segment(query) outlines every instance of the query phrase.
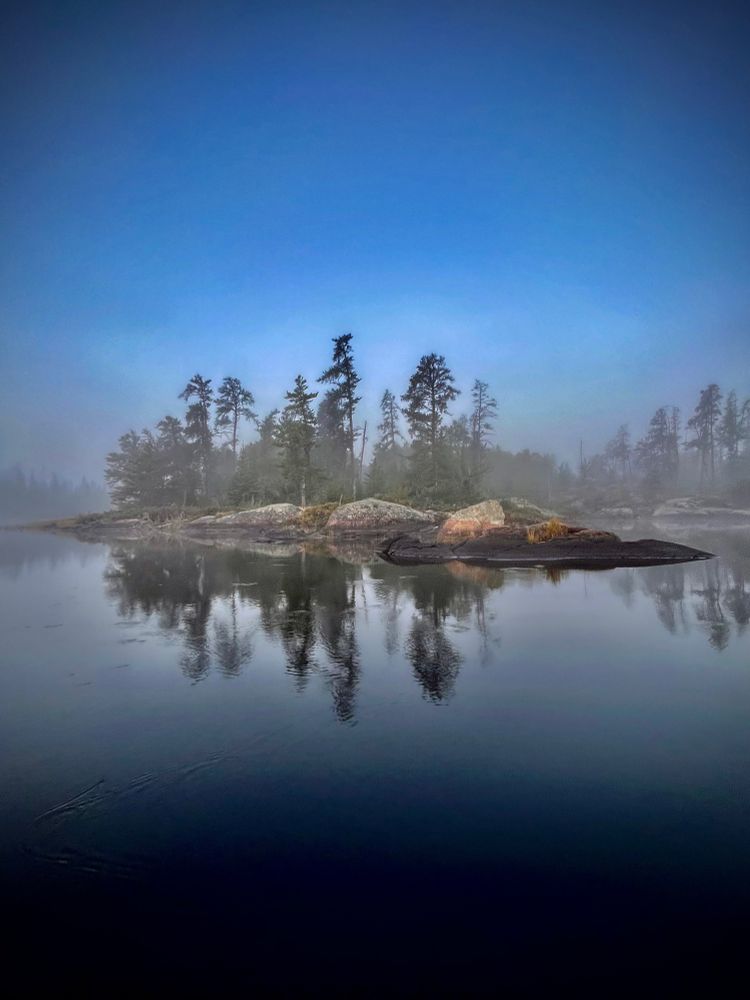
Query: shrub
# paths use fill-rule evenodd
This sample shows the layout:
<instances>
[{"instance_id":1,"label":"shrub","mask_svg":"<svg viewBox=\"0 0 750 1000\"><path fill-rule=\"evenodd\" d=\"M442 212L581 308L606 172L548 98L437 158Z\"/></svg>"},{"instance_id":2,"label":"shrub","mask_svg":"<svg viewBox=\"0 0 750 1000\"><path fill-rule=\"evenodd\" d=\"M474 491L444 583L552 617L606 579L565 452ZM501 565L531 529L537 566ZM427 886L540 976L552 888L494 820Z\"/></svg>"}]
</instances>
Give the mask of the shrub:
<instances>
[{"instance_id":1,"label":"shrub","mask_svg":"<svg viewBox=\"0 0 750 1000\"><path fill-rule=\"evenodd\" d=\"M527 526L527 540L531 543L538 543L545 542L557 537L562 537L569 534L569 528L557 518L552 518L547 521Z\"/></svg>"}]
</instances>

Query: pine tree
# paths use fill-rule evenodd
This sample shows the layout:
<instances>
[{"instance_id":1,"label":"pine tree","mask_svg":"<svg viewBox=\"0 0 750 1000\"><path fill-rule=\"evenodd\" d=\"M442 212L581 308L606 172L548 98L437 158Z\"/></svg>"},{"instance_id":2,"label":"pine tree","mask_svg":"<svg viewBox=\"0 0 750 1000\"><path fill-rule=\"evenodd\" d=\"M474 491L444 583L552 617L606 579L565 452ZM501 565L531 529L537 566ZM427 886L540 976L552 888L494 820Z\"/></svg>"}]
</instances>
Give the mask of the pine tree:
<instances>
[{"instance_id":1,"label":"pine tree","mask_svg":"<svg viewBox=\"0 0 750 1000\"><path fill-rule=\"evenodd\" d=\"M316 435L316 420L310 404L317 397L318 393L309 391L307 382L302 375L297 375L293 389L285 394L287 402L277 426L275 438L277 446L282 450L282 467L289 489L299 493L301 506L306 506L307 492L313 471L311 457Z\"/></svg>"},{"instance_id":2,"label":"pine tree","mask_svg":"<svg viewBox=\"0 0 750 1000\"><path fill-rule=\"evenodd\" d=\"M433 353L422 357L410 380L407 391L401 396L406 405L403 411L407 419L412 439L415 478L418 485L438 488L439 482L440 452L444 430L444 420L450 404L460 393L454 386L454 378L443 357Z\"/></svg>"},{"instance_id":3,"label":"pine tree","mask_svg":"<svg viewBox=\"0 0 750 1000\"><path fill-rule=\"evenodd\" d=\"M446 452L443 477L445 483L444 494L445 498L457 502L470 502L477 498L476 490L477 482L474 475L473 458L473 441L470 420L463 414L453 420L446 428L444 437Z\"/></svg>"},{"instance_id":4,"label":"pine tree","mask_svg":"<svg viewBox=\"0 0 750 1000\"><path fill-rule=\"evenodd\" d=\"M358 432L354 420L355 408L362 398L356 395L357 387L361 380L355 369L351 345L352 334L348 333L333 339L333 350L332 363L319 377L318 382L334 386L326 395L329 399L329 405L340 412L342 421L344 427L353 498L356 499L359 467L355 455L355 448Z\"/></svg>"},{"instance_id":5,"label":"pine tree","mask_svg":"<svg viewBox=\"0 0 750 1000\"><path fill-rule=\"evenodd\" d=\"M405 460L403 444L404 439L399 426L399 417L400 411L395 395L386 388L380 400L381 421L377 427L379 435L375 445L367 479L367 487L371 495L393 494L399 492L403 485L403 471Z\"/></svg>"},{"instance_id":6,"label":"pine tree","mask_svg":"<svg viewBox=\"0 0 750 1000\"><path fill-rule=\"evenodd\" d=\"M241 449L236 469L228 490L228 498L234 504L265 504L283 500L283 486L280 475L279 464L279 451L276 444L277 422L278 410L273 410L256 423L259 435L258 440L246 445Z\"/></svg>"},{"instance_id":7,"label":"pine tree","mask_svg":"<svg viewBox=\"0 0 750 1000\"><path fill-rule=\"evenodd\" d=\"M185 436L185 431L181 421L168 414L156 426L158 432L157 443L161 461L165 502L186 505L188 500L193 501L198 483L198 475L192 458L191 447Z\"/></svg>"},{"instance_id":8,"label":"pine tree","mask_svg":"<svg viewBox=\"0 0 750 1000\"><path fill-rule=\"evenodd\" d=\"M473 406L470 421L472 472L476 489L480 487L482 477L484 473L484 453L488 445L488 439L494 428L494 422L497 416L497 402L490 394L488 383L476 378L471 391Z\"/></svg>"},{"instance_id":9,"label":"pine tree","mask_svg":"<svg viewBox=\"0 0 750 1000\"><path fill-rule=\"evenodd\" d=\"M742 415L737 400L736 392L732 390L727 396L719 430L719 439L721 446L725 449L726 459L731 464L735 463L739 456L740 445L743 438Z\"/></svg>"},{"instance_id":10,"label":"pine tree","mask_svg":"<svg viewBox=\"0 0 750 1000\"><path fill-rule=\"evenodd\" d=\"M215 425L217 429L228 429L233 459L236 463L238 439L238 428L241 419L254 420L255 414L252 409L254 398L251 392L243 386L239 379L229 376L224 378L217 393Z\"/></svg>"},{"instance_id":11,"label":"pine tree","mask_svg":"<svg viewBox=\"0 0 750 1000\"><path fill-rule=\"evenodd\" d=\"M711 483L715 483L716 469L716 453L718 441L718 429L721 416L721 392L717 384L711 383L701 391L699 400L692 417L688 420L687 427L694 433L694 437L687 442L687 446L696 449L700 454L701 485L704 484L707 474L710 474Z\"/></svg>"},{"instance_id":12,"label":"pine tree","mask_svg":"<svg viewBox=\"0 0 750 1000\"><path fill-rule=\"evenodd\" d=\"M209 478L213 444L210 410L213 399L213 391L211 387L211 379L205 379L197 373L189 381L179 397L187 401L196 398L188 408L186 415L186 436L193 442L198 455L204 496L208 496L209 488Z\"/></svg>"},{"instance_id":13,"label":"pine tree","mask_svg":"<svg viewBox=\"0 0 750 1000\"><path fill-rule=\"evenodd\" d=\"M611 462L615 475L619 467L620 474L624 480L630 473L630 463L631 453L630 436L628 426L623 423L618 429L615 435L608 443L605 449L606 458Z\"/></svg>"},{"instance_id":14,"label":"pine tree","mask_svg":"<svg viewBox=\"0 0 750 1000\"><path fill-rule=\"evenodd\" d=\"M667 465L666 468L667 474L672 480L676 480L679 474L680 458L680 434L681 426L680 411L678 407L672 406L669 412L668 423L669 421L668 438Z\"/></svg>"},{"instance_id":15,"label":"pine tree","mask_svg":"<svg viewBox=\"0 0 750 1000\"><path fill-rule=\"evenodd\" d=\"M388 451L394 449L400 440L402 443L404 439L399 426L399 408L395 396L390 390L386 388L380 401L381 419L377 429L380 433L380 437L376 445L381 451Z\"/></svg>"},{"instance_id":16,"label":"pine tree","mask_svg":"<svg viewBox=\"0 0 750 1000\"><path fill-rule=\"evenodd\" d=\"M317 424L316 463L320 465L328 479L332 489L340 491L335 495L348 491L350 482L348 472L349 442L345 424L345 413L341 398L334 390L328 390L320 401L317 411Z\"/></svg>"},{"instance_id":17,"label":"pine tree","mask_svg":"<svg viewBox=\"0 0 750 1000\"><path fill-rule=\"evenodd\" d=\"M636 445L634 450L638 464L643 471L652 491L657 492L661 483L666 480L673 480L677 473L677 458L679 427L679 411L674 407L670 413L666 407L660 407L651 419L646 435Z\"/></svg>"},{"instance_id":18,"label":"pine tree","mask_svg":"<svg viewBox=\"0 0 750 1000\"><path fill-rule=\"evenodd\" d=\"M119 508L126 508L130 506L146 506L162 504L167 501L164 488L164 467L157 440L151 431L145 429L139 434L131 430L119 439L119 451L110 453L106 460L105 479L109 487L112 503Z\"/></svg>"}]
</instances>

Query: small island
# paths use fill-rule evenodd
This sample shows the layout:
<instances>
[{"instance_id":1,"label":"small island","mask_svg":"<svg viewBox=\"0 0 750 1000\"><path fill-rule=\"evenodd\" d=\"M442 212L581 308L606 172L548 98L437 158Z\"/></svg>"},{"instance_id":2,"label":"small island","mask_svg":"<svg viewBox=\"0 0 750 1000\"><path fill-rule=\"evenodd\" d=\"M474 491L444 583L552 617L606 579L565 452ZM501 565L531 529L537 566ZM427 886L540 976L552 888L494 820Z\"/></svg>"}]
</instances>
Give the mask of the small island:
<instances>
[{"instance_id":1,"label":"small island","mask_svg":"<svg viewBox=\"0 0 750 1000\"><path fill-rule=\"evenodd\" d=\"M37 529L68 532L88 541L115 540L185 539L218 544L313 542L318 544L357 539L369 542L376 554L386 561L402 565L434 564L458 561L503 567L546 566L573 568L608 568L679 563L712 558L712 553L660 539L622 540L612 531L569 525L554 513L519 498L486 501L449 513L419 509L374 498L368 498L344 504L323 504L304 508L290 503L273 504L245 510L188 517L181 511L144 512L136 516L105 514L39 523Z\"/></svg>"}]
</instances>

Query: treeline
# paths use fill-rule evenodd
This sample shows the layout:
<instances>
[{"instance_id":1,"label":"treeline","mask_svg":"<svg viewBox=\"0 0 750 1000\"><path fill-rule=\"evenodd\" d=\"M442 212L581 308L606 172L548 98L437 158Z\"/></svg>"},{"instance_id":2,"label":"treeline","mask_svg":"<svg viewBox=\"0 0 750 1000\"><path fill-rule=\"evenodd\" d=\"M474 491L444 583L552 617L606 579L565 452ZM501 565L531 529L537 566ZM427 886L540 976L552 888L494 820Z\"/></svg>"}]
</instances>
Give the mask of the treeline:
<instances>
[{"instance_id":1,"label":"treeline","mask_svg":"<svg viewBox=\"0 0 750 1000\"><path fill-rule=\"evenodd\" d=\"M215 390L210 378L194 374L179 396L187 405L183 416L166 415L153 430L128 431L107 459L106 478L114 506L121 509L149 506L252 506L287 501L302 505L371 496L436 507L474 502L488 496L521 495L540 503L610 485L648 495L666 494L678 487L703 488L736 483L750 475L750 401L739 402L735 391L725 397L714 383L702 391L695 411L683 427L677 407L660 407L653 416L643 437L633 444L627 425L621 426L601 454L585 457L582 444L578 471L546 454L506 451L490 442L497 429L498 405L488 384L478 377L464 396L442 354L424 354L400 393L388 388L382 394L376 428L359 419L361 377L356 368L351 333L334 338L331 358L313 386L298 374L279 407L263 415L256 414L253 392L236 377L226 376ZM255 429L255 439L242 445L241 439L249 428ZM456 414L464 398L468 405Z\"/></svg>"},{"instance_id":2,"label":"treeline","mask_svg":"<svg viewBox=\"0 0 750 1000\"><path fill-rule=\"evenodd\" d=\"M84 512L97 512L108 509L109 501L106 491L100 486L83 478L76 484L54 475L47 477L25 472L20 465L0 471L0 524L15 524L71 516Z\"/></svg>"},{"instance_id":3,"label":"treeline","mask_svg":"<svg viewBox=\"0 0 750 1000\"><path fill-rule=\"evenodd\" d=\"M671 491L680 484L704 490L720 487L736 487L750 478L750 398L740 402L734 389L725 396L715 382L702 389L693 413L683 425L680 409L674 406L658 408L652 417L644 435L633 444L628 426L621 425L602 453L586 458L581 450L577 479L584 485L639 482L644 491L656 495Z\"/></svg>"},{"instance_id":4,"label":"treeline","mask_svg":"<svg viewBox=\"0 0 750 1000\"><path fill-rule=\"evenodd\" d=\"M429 505L469 502L508 487L533 498L547 497L558 473L554 458L525 451L515 456L489 444L497 419L497 404L487 383L477 378L469 391L469 411L452 417L451 408L461 394L444 357L434 353L423 355L400 395L387 388L380 399L380 419L375 429L358 420L361 378L355 364L351 333L334 338L331 358L313 388L301 374L296 377L280 407L258 416L252 391L236 377L225 377L215 391L212 380L196 373L179 396L188 404L183 418L167 414L152 430L128 431L107 459L106 478L114 505L120 508L161 505L198 506L223 503L249 506L284 501L305 504L370 495ZM249 426L257 431L253 442L240 445L240 437ZM372 458L365 461L369 444Z\"/></svg>"}]
</instances>

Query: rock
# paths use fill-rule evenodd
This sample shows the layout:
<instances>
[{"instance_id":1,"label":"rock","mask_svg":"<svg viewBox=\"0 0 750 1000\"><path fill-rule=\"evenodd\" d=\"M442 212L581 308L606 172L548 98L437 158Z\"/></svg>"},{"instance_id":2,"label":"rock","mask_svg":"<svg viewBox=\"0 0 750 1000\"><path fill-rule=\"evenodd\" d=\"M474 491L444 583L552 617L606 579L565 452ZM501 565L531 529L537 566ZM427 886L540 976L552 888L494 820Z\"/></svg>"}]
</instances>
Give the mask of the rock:
<instances>
[{"instance_id":1,"label":"rock","mask_svg":"<svg viewBox=\"0 0 750 1000\"><path fill-rule=\"evenodd\" d=\"M604 530L582 528L584 529L571 529L570 534L575 536L579 540L584 540L598 542L608 541L611 542L620 542L620 538L615 533Z\"/></svg>"},{"instance_id":2,"label":"rock","mask_svg":"<svg viewBox=\"0 0 750 1000\"><path fill-rule=\"evenodd\" d=\"M437 539L438 543L451 542L457 542L480 536L495 528L499 528L505 526L505 513L502 505L496 500L487 500L456 511L445 520L438 533Z\"/></svg>"},{"instance_id":3,"label":"rock","mask_svg":"<svg viewBox=\"0 0 750 1000\"><path fill-rule=\"evenodd\" d=\"M559 517L555 512L538 506L523 498L512 497L500 499L505 515L506 523L529 525Z\"/></svg>"},{"instance_id":4,"label":"rock","mask_svg":"<svg viewBox=\"0 0 750 1000\"><path fill-rule=\"evenodd\" d=\"M497 567L524 567L611 568L619 566L645 566L687 562L712 558L710 553L675 543L651 539L632 541L622 541L608 533L583 529L539 543L534 543L501 529L455 546L428 543L415 536L400 536L389 541L380 553L385 560L400 565L451 563L458 561Z\"/></svg>"},{"instance_id":5,"label":"rock","mask_svg":"<svg viewBox=\"0 0 750 1000\"><path fill-rule=\"evenodd\" d=\"M326 525L326 531L333 532L391 531L401 529L412 529L429 526L434 523L432 517L424 512L405 506L376 499L368 498L343 505L333 512Z\"/></svg>"},{"instance_id":6,"label":"rock","mask_svg":"<svg viewBox=\"0 0 750 1000\"><path fill-rule=\"evenodd\" d=\"M299 524L302 514L302 508L290 503L278 503L238 512L216 518L216 524L220 526L256 528L274 528L295 526Z\"/></svg>"},{"instance_id":7,"label":"rock","mask_svg":"<svg viewBox=\"0 0 750 1000\"><path fill-rule=\"evenodd\" d=\"M654 520L681 521L686 523L695 522L705 523L710 522L729 524L741 524L750 523L750 510L733 508L722 506L715 499L694 497L682 497L669 499L658 506L653 513Z\"/></svg>"},{"instance_id":8,"label":"rock","mask_svg":"<svg viewBox=\"0 0 750 1000\"><path fill-rule=\"evenodd\" d=\"M666 501L659 505L654 511L653 516L656 517L693 516L706 517L705 509L698 498L692 497L684 497L682 498L673 498Z\"/></svg>"},{"instance_id":9,"label":"rock","mask_svg":"<svg viewBox=\"0 0 750 1000\"><path fill-rule=\"evenodd\" d=\"M599 515L606 518L623 521L634 519L634 512L632 508L627 506L614 506L604 508L599 511Z\"/></svg>"}]
</instances>

